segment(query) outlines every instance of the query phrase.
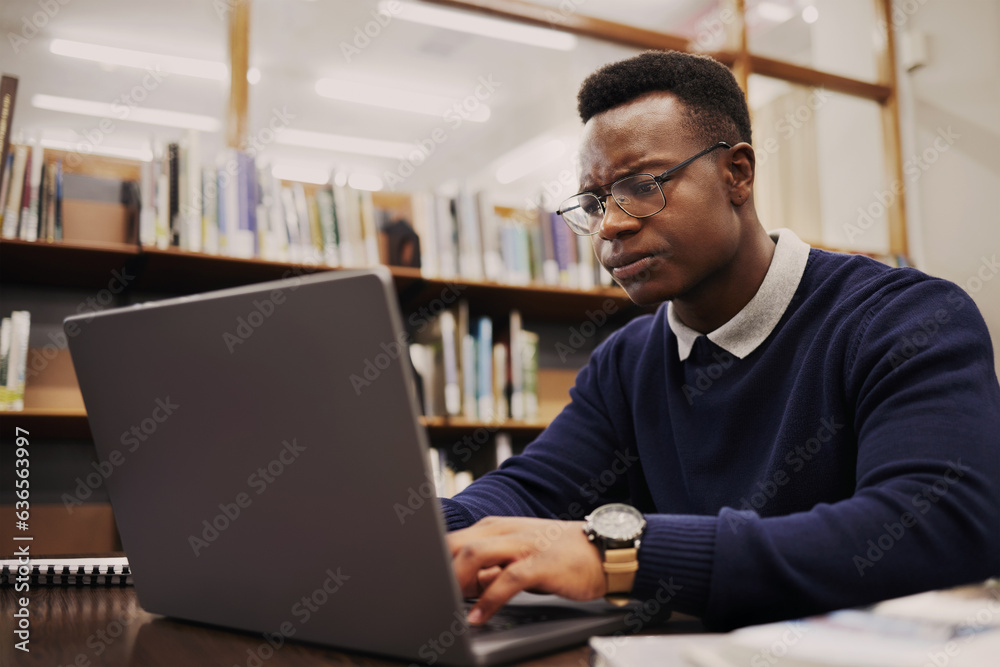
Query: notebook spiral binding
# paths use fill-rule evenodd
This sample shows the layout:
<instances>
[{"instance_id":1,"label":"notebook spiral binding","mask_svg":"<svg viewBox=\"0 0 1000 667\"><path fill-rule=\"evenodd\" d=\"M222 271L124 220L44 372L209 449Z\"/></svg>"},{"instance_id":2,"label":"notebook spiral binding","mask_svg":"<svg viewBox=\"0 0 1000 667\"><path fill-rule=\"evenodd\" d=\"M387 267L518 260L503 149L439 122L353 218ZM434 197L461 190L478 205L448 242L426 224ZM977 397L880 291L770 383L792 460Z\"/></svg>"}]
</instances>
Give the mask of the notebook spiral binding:
<instances>
[{"instance_id":1,"label":"notebook spiral binding","mask_svg":"<svg viewBox=\"0 0 1000 667\"><path fill-rule=\"evenodd\" d=\"M126 558L95 558L91 559L63 559L59 560L39 559L31 559L27 565L30 570L27 574L20 574L19 569L26 566L15 559L5 559L0 562L0 586L14 586L20 577L25 577L31 586L75 586L79 587L96 586L129 586L133 584L131 569Z\"/></svg>"}]
</instances>

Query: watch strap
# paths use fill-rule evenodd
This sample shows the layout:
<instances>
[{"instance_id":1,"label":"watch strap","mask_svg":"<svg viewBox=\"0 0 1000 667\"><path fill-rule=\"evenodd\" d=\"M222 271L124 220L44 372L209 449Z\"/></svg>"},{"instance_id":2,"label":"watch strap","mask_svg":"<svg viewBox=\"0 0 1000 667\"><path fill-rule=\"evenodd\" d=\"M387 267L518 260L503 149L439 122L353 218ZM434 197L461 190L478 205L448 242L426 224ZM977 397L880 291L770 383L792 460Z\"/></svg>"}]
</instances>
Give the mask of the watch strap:
<instances>
[{"instance_id":1,"label":"watch strap","mask_svg":"<svg viewBox=\"0 0 1000 667\"><path fill-rule=\"evenodd\" d=\"M637 548L608 549L604 551L603 567L606 578L606 598L615 605L622 606L629 600L629 595L633 587L636 574L638 569Z\"/></svg>"}]
</instances>

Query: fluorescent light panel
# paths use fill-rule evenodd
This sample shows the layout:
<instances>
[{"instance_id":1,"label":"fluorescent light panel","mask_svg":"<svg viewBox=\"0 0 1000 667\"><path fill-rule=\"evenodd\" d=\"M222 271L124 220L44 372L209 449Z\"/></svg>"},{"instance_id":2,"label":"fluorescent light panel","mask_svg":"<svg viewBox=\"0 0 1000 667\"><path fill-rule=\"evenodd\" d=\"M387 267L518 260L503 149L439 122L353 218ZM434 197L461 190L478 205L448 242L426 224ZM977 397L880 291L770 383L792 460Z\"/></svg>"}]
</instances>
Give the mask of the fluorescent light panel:
<instances>
[{"instance_id":1,"label":"fluorescent light panel","mask_svg":"<svg viewBox=\"0 0 1000 667\"><path fill-rule=\"evenodd\" d=\"M140 107L128 107L121 105L116 112L112 104L78 99L39 94L32 97L32 106L41 109L133 122L211 132L219 131L220 121L212 117L173 111ZM119 117L122 110L127 110L127 117Z\"/></svg>"},{"instance_id":2,"label":"fluorescent light panel","mask_svg":"<svg viewBox=\"0 0 1000 667\"><path fill-rule=\"evenodd\" d=\"M381 178L375 174L360 172L354 172L349 175L348 180L348 185L357 190L378 191L382 189L384 184Z\"/></svg>"},{"instance_id":3,"label":"fluorescent light panel","mask_svg":"<svg viewBox=\"0 0 1000 667\"><path fill-rule=\"evenodd\" d=\"M317 81L315 89L318 94L326 98L439 117L443 116L447 110L457 104L461 105L461 100L427 93L401 91L396 88L361 82L330 78L325 78ZM474 110L463 117L468 120L476 122L484 122L490 118L490 108L481 102Z\"/></svg>"},{"instance_id":4,"label":"fluorescent light panel","mask_svg":"<svg viewBox=\"0 0 1000 667\"><path fill-rule=\"evenodd\" d=\"M152 53L60 39L54 39L50 45L50 51L55 54L108 64L145 69L159 66L160 70L168 73L222 81L227 81L229 77L227 66L221 62Z\"/></svg>"},{"instance_id":5,"label":"fluorescent light panel","mask_svg":"<svg viewBox=\"0 0 1000 667\"><path fill-rule=\"evenodd\" d=\"M515 23L510 21L476 15L468 12L457 11L408 2L388 2L384 0L378 4L380 10L399 19L432 26L556 50L569 51L576 47L577 39L574 35L560 31Z\"/></svg>"},{"instance_id":6,"label":"fluorescent light panel","mask_svg":"<svg viewBox=\"0 0 1000 667\"><path fill-rule=\"evenodd\" d=\"M496 179L503 184L509 184L532 172L538 168L562 156L566 148L566 144L562 140L553 139L533 146L529 145L519 147L502 158L496 172Z\"/></svg>"},{"instance_id":7,"label":"fluorescent light panel","mask_svg":"<svg viewBox=\"0 0 1000 667\"><path fill-rule=\"evenodd\" d=\"M402 159L415 150L416 146L408 143L396 142L342 135L329 134L284 128L279 128L276 132L276 143L286 145L299 146L339 152L356 153L398 159Z\"/></svg>"},{"instance_id":8,"label":"fluorescent light panel","mask_svg":"<svg viewBox=\"0 0 1000 667\"><path fill-rule=\"evenodd\" d=\"M106 64L143 69L149 68L167 73L225 82L229 81L229 68L224 62L153 53L61 39L54 39L50 44L50 53ZM248 69L247 78L251 84L257 84L262 76L258 67Z\"/></svg>"},{"instance_id":9,"label":"fluorescent light panel","mask_svg":"<svg viewBox=\"0 0 1000 667\"><path fill-rule=\"evenodd\" d=\"M108 146L102 144L92 145L88 142L76 142L53 139L42 139L39 143L42 147L81 153L140 160L148 162L153 159L153 153L148 147L140 149ZM81 150L81 146L85 146L87 150Z\"/></svg>"}]
</instances>

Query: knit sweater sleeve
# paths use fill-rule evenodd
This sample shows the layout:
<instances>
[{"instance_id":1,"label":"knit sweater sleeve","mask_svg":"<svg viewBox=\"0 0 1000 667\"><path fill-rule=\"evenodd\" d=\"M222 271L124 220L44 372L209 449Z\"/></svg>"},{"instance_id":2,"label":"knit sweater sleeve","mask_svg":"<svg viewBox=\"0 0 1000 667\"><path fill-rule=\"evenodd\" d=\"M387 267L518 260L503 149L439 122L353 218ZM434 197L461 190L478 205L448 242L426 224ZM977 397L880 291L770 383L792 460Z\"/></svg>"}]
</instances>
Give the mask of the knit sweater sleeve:
<instances>
[{"instance_id":1,"label":"knit sweater sleeve","mask_svg":"<svg viewBox=\"0 0 1000 667\"><path fill-rule=\"evenodd\" d=\"M955 285L939 280L924 280L887 294L867 311L846 359L844 384L857 444L856 486L852 497L795 514L762 518L752 512L724 509L715 520L715 559L704 617L709 626L728 627L821 612L984 579L1000 572L1000 394L988 329L971 299Z\"/></svg>"},{"instance_id":2,"label":"knit sweater sleeve","mask_svg":"<svg viewBox=\"0 0 1000 667\"><path fill-rule=\"evenodd\" d=\"M613 373L609 372L606 352L614 342L615 334L595 351L588 364L578 374L570 393L571 401L535 441L528 445L522 454L510 458L497 469L485 475L452 499L440 499L448 530L466 527L486 516L522 516L581 521L589 510L601 504L625 499L628 493L626 476L620 473L637 461L634 446L623 440L610 415L628 415L628 407L619 393L602 391L602 385Z\"/></svg>"}]
</instances>

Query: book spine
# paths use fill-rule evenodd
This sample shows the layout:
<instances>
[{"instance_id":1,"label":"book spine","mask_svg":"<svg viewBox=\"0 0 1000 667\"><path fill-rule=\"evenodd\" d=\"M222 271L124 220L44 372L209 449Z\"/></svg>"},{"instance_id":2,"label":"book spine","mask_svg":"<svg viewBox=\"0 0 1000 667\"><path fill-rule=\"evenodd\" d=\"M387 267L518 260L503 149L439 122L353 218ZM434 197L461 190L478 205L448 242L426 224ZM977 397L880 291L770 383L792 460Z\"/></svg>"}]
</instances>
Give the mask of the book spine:
<instances>
[{"instance_id":1,"label":"book spine","mask_svg":"<svg viewBox=\"0 0 1000 667\"><path fill-rule=\"evenodd\" d=\"M435 221L435 201L432 195L425 193L418 193L413 196L412 204L414 228L420 239L421 253L421 275L428 278L433 278L439 276L439 270L437 232L437 227Z\"/></svg>"},{"instance_id":2,"label":"book spine","mask_svg":"<svg viewBox=\"0 0 1000 667\"><path fill-rule=\"evenodd\" d=\"M492 422L496 420L493 374L493 349L492 322L489 317L479 317L477 324L477 351L478 355L477 372L477 382L478 416L480 420Z\"/></svg>"},{"instance_id":3,"label":"book spine","mask_svg":"<svg viewBox=\"0 0 1000 667\"><path fill-rule=\"evenodd\" d=\"M167 217L168 235L167 246L178 246L180 236L179 204L179 187L180 183L179 162L179 144L170 142L167 146L166 168L168 176Z\"/></svg>"},{"instance_id":4,"label":"book spine","mask_svg":"<svg viewBox=\"0 0 1000 667\"><path fill-rule=\"evenodd\" d=\"M4 177L11 166L7 159L10 152L10 142L18 83L18 77L3 75L0 79L0 181L3 181Z\"/></svg>"},{"instance_id":5,"label":"book spine","mask_svg":"<svg viewBox=\"0 0 1000 667\"><path fill-rule=\"evenodd\" d=\"M56 176L56 162L50 162L45 165L45 170L43 174L42 192L43 192L40 208L43 213L42 218L42 227L44 231L43 238L52 243L55 239L55 198L56 190L55 186Z\"/></svg>"},{"instance_id":6,"label":"book spine","mask_svg":"<svg viewBox=\"0 0 1000 667\"><path fill-rule=\"evenodd\" d=\"M378 231L372 192L366 191L358 191L359 211L364 242L365 254L368 266L376 266L382 263L379 250Z\"/></svg>"},{"instance_id":7,"label":"book spine","mask_svg":"<svg viewBox=\"0 0 1000 667\"><path fill-rule=\"evenodd\" d=\"M9 187L9 192L4 213L4 219L2 233L3 238L18 238L21 212L21 204L23 196L24 177L28 158L28 147L24 145L19 145L14 147L14 156Z\"/></svg>"},{"instance_id":8,"label":"book spine","mask_svg":"<svg viewBox=\"0 0 1000 667\"><path fill-rule=\"evenodd\" d=\"M462 333L462 362L461 366L463 397L463 416L473 422L479 418L477 392L478 387L477 380L477 341L471 333Z\"/></svg>"},{"instance_id":9,"label":"book spine","mask_svg":"<svg viewBox=\"0 0 1000 667\"><path fill-rule=\"evenodd\" d=\"M440 317L444 370L445 411L447 415L459 415L461 411L461 400L462 394L459 382L458 363L458 352L456 348L456 325L453 313L446 310L441 313Z\"/></svg>"},{"instance_id":10,"label":"book spine","mask_svg":"<svg viewBox=\"0 0 1000 667\"><path fill-rule=\"evenodd\" d=\"M7 410L18 411L23 411L26 370L30 329L30 311L13 311L11 315L12 329L7 374Z\"/></svg>"},{"instance_id":11,"label":"book spine","mask_svg":"<svg viewBox=\"0 0 1000 667\"><path fill-rule=\"evenodd\" d=\"M12 329L12 321L11 317L4 317L0 322L0 411L8 409L7 379L9 366Z\"/></svg>"},{"instance_id":12,"label":"book spine","mask_svg":"<svg viewBox=\"0 0 1000 667\"><path fill-rule=\"evenodd\" d=\"M437 226L438 254L439 262L439 277L447 279L456 278L458 273L457 256L457 229L453 212L453 200L443 195L436 195L435 200L435 222Z\"/></svg>"},{"instance_id":13,"label":"book spine","mask_svg":"<svg viewBox=\"0 0 1000 667\"><path fill-rule=\"evenodd\" d=\"M37 156L33 146L27 156L20 200L21 204L20 212L19 233L20 239L28 241L37 239L37 228L32 227L32 183L36 158Z\"/></svg>"},{"instance_id":14,"label":"book spine","mask_svg":"<svg viewBox=\"0 0 1000 667\"><path fill-rule=\"evenodd\" d=\"M156 213L155 190L155 161L143 162L140 166L140 208L139 239L141 246L151 246L156 244Z\"/></svg>"},{"instance_id":15,"label":"book spine","mask_svg":"<svg viewBox=\"0 0 1000 667\"><path fill-rule=\"evenodd\" d=\"M552 285L557 285L559 281L558 272L558 264L556 260L554 234L554 225L565 225L559 215L539 208L539 223L542 229L543 252L544 256L542 272L542 279L545 284Z\"/></svg>"},{"instance_id":16,"label":"book spine","mask_svg":"<svg viewBox=\"0 0 1000 667\"><path fill-rule=\"evenodd\" d=\"M495 401L493 411L493 420L499 422L505 421L509 416L509 404L507 398L508 359L507 346L501 342L497 342L493 348L493 390Z\"/></svg>"},{"instance_id":17,"label":"book spine","mask_svg":"<svg viewBox=\"0 0 1000 667\"><path fill-rule=\"evenodd\" d=\"M487 193L480 191L476 196L476 200L480 224L483 253L483 267L484 277L488 280L496 282L502 282L504 272L500 247L500 236L495 209L492 201Z\"/></svg>"},{"instance_id":18,"label":"book spine","mask_svg":"<svg viewBox=\"0 0 1000 667\"><path fill-rule=\"evenodd\" d=\"M54 214L55 236L55 241L61 241L63 237L63 220L62 213L63 191L63 168L61 159L56 161L55 172L55 195Z\"/></svg>"},{"instance_id":19,"label":"book spine","mask_svg":"<svg viewBox=\"0 0 1000 667\"><path fill-rule=\"evenodd\" d=\"M0 181L0 227L3 223L13 165L14 153L10 153L4 158L3 175Z\"/></svg>"},{"instance_id":20,"label":"book spine","mask_svg":"<svg viewBox=\"0 0 1000 667\"><path fill-rule=\"evenodd\" d=\"M522 322L520 312L515 310L510 313L510 358L511 380L511 417L516 420L523 420L525 415L524 404L524 385L522 341Z\"/></svg>"},{"instance_id":21,"label":"book spine","mask_svg":"<svg viewBox=\"0 0 1000 667\"><path fill-rule=\"evenodd\" d=\"M460 275L465 278L476 280L481 280L483 276L483 253L480 235L480 223L478 217L478 210L472 195L467 189L461 188L456 201L456 208L460 247L459 260Z\"/></svg>"},{"instance_id":22,"label":"book spine","mask_svg":"<svg viewBox=\"0 0 1000 667\"><path fill-rule=\"evenodd\" d=\"M218 177L215 168L207 168L202 171L203 230L202 247L205 252L213 254L219 254L219 195L217 183Z\"/></svg>"},{"instance_id":23,"label":"book spine","mask_svg":"<svg viewBox=\"0 0 1000 667\"><path fill-rule=\"evenodd\" d=\"M203 211L201 155L199 133L194 130L190 130L186 138L185 172L184 179L185 187L184 216L186 236L186 249L193 252L198 252L202 251L203 231Z\"/></svg>"},{"instance_id":24,"label":"book spine","mask_svg":"<svg viewBox=\"0 0 1000 667\"><path fill-rule=\"evenodd\" d=\"M316 205L318 210L320 223L322 240L323 260L327 265L336 267L340 265L338 239L332 190L324 188L316 192Z\"/></svg>"},{"instance_id":25,"label":"book spine","mask_svg":"<svg viewBox=\"0 0 1000 667\"><path fill-rule=\"evenodd\" d=\"M538 351L539 339L536 333L528 331L521 331L521 344L523 375L523 390L524 420L533 421L537 420L539 411L537 386L538 372Z\"/></svg>"}]
</instances>

